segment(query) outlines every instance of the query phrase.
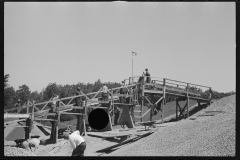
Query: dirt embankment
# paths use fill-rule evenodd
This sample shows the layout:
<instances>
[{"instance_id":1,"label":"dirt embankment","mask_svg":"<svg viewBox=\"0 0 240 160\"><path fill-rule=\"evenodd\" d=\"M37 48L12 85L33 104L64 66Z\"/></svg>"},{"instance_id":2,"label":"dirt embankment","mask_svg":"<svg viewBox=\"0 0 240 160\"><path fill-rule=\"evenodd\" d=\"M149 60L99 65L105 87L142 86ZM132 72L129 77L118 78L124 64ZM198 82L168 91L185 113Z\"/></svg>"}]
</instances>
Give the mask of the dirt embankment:
<instances>
[{"instance_id":1,"label":"dirt embankment","mask_svg":"<svg viewBox=\"0 0 240 160\"><path fill-rule=\"evenodd\" d=\"M125 147L120 149L105 156L236 156L235 145L235 118L236 112L235 95L233 95L219 100L213 103L208 107L198 112L187 119L182 120L178 122L172 122L164 124L160 127L158 131L146 138L138 141Z\"/></svg>"}]
</instances>

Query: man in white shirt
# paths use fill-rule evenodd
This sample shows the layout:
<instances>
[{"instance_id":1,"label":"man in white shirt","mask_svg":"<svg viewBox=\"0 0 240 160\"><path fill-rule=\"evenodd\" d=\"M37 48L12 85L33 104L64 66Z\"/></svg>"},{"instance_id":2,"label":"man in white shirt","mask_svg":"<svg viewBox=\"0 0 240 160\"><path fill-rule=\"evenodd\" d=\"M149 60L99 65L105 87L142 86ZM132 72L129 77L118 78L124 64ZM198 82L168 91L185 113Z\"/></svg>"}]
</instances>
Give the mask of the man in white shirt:
<instances>
[{"instance_id":1,"label":"man in white shirt","mask_svg":"<svg viewBox=\"0 0 240 160\"><path fill-rule=\"evenodd\" d=\"M30 151L30 150L35 153L36 149L38 149L39 144L40 146L41 141L40 140L36 138L31 138L33 139L29 139L21 143L20 147ZM34 147L34 151L33 149Z\"/></svg>"},{"instance_id":2,"label":"man in white shirt","mask_svg":"<svg viewBox=\"0 0 240 160\"><path fill-rule=\"evenodd\" d=\"M64 133L64 139L68 139L73 148L72 156L78 156L82 157L84 156L84 152L86 148L86 144L85 141L78 130L76 130L76 131L70 134L68 133Z\"/></svg>"},{"instance_id":3,"label":"man in white shirt","mask_svg":"<svg viewBox=\"0 0 240 160\"><path fill-rule=\"evenodd\" d=\"M104 101L108 101L108 88L105 84L102 89L102 100Z\"/></svg>"}]
</instances>

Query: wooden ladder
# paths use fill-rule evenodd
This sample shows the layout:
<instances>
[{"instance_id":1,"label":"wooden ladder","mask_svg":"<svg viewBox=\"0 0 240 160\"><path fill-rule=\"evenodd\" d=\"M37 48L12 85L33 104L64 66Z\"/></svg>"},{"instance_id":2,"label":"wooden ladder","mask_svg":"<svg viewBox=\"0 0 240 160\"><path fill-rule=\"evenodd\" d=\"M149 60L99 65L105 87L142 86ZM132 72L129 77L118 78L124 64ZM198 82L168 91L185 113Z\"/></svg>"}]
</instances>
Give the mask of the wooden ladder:
<instances>
[{"instance_id":1,"label":"wooden ladder","mask_svg":"<svg viewBox=\"0 0 240 160\"><path fill-rule=\"evenodd\" d=\"M142 117L141 105L135 105L134 112L135 123L136 122L140 122Z\"/></svg>"}]
</instances>

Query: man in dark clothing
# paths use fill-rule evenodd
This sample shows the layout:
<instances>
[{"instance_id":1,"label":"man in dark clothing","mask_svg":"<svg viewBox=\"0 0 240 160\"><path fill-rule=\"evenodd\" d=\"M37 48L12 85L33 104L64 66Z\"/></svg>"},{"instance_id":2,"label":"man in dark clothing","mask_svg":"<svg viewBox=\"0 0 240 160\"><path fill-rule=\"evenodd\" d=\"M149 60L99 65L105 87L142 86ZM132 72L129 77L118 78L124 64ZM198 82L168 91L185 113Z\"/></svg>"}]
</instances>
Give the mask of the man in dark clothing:
<instances>
[{"instance_id":1,"label":"man in dark clothing","mask_svg":"<svg viewBox=\"0 0 240 160\"><path fill-rule=\"evenodd\" d=\"M150 76L146 78L146 83L150 83L151 81L150 73L149 72L147 68L145 69L146 73L143 75L148 76Z\"/></svg>"},{"instance_id":2,"label":"man in dark clothing","mask_svg":"<svg viewBox=\"0 0 240 160\"><path fill-rule=\"evenodd\" d=\"M124 88L120 88L120 94L126 94L126 89ZM124 98L126 97L120 96L120 101L121 103L125 103L126 99ZM125 83L123 80L122 83L121 87L122 87L126 84Z\"/></svg>"}]
</instances>

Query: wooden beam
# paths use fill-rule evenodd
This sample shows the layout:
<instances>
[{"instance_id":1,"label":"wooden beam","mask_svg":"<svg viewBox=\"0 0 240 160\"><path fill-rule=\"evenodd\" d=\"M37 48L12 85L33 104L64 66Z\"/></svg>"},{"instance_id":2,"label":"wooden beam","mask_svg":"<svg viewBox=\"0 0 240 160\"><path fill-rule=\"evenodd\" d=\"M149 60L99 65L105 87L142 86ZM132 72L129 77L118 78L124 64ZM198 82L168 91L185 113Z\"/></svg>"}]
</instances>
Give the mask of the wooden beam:
<instances>
[{"instance_id":1,"label":"wooden beam","mask_svg":"<svg viewBox=\"0 0 240 160\"><path fill-rule=\"evenodd\" d=\"M82 95L86 97L87 101L88 100L90 99L86 96L88 95L86 95L81 91L80 91Z\"/></svg>"},{"instance_id":2,"label":"wooden beam","mask_svg":"<svg viewBox=\"0 0 240 160\"><path fill-rule=\"evenodd\" d=\"M39 118L35 118L35 122L36 120L41 121L55 121L57 120L51 119Z\"/></svg>"},{"instance_id":3,"label":"wooden beam","mask_svg":"<svg viewBox=\"0 0 240 160\"><path fill-rule=\"evenodd\" d=\"M47 102L42 109L41 110L41 111L45 109L45 108L48 104ZM52 98L51 97L49 101L51 101Z\"/></svg>"},{"instance_id":4,"label":"wooden beam","mask_svg":"<svg viewBox=\"0 0 240 160\"><path fill-rule=\"evenodd\" d=\"M151 110L151 106L143 115L140 116L143 117Z\"/></svg>"},{"instance_id":5,"label":"wooden beam","mask_svg":"<svg viewBox=\"0 0 240 160\"><path fill-rule=\"evenodd\" d=\"M153 105L145 95L144 98L148 101L150 105Z\"/></svg>"},{"instance_id":6,"label":"wooden beam","mask_svg":"<svg viewBox=\"0 0 240 160\"><path fill-rule=\"evenodd\" d=\"M159 98L159 100L154 104L157 105L163 98L163 96Z\"/></svg>"},{"instance_id":7,"label":"wooden beam","mask_svg":"<svg viewBox=\"0 0 240 160\"><path fill-rule=\"evenodd\" d=\"M91 100L92 100L101 92L102 88L99 89L99 90L94 96Z\"/></svg>"},{"instance_id":8,"label":"wooden beam","mask_svg":"<svg viewBox=\"0 0 240 160\"><path fill-rule=\"evenodd\" d=\"M77 113L65 112L61 112L61 114L65 114L74 115L84 115L81 113Z\"/></svg>"}]
</instances>

